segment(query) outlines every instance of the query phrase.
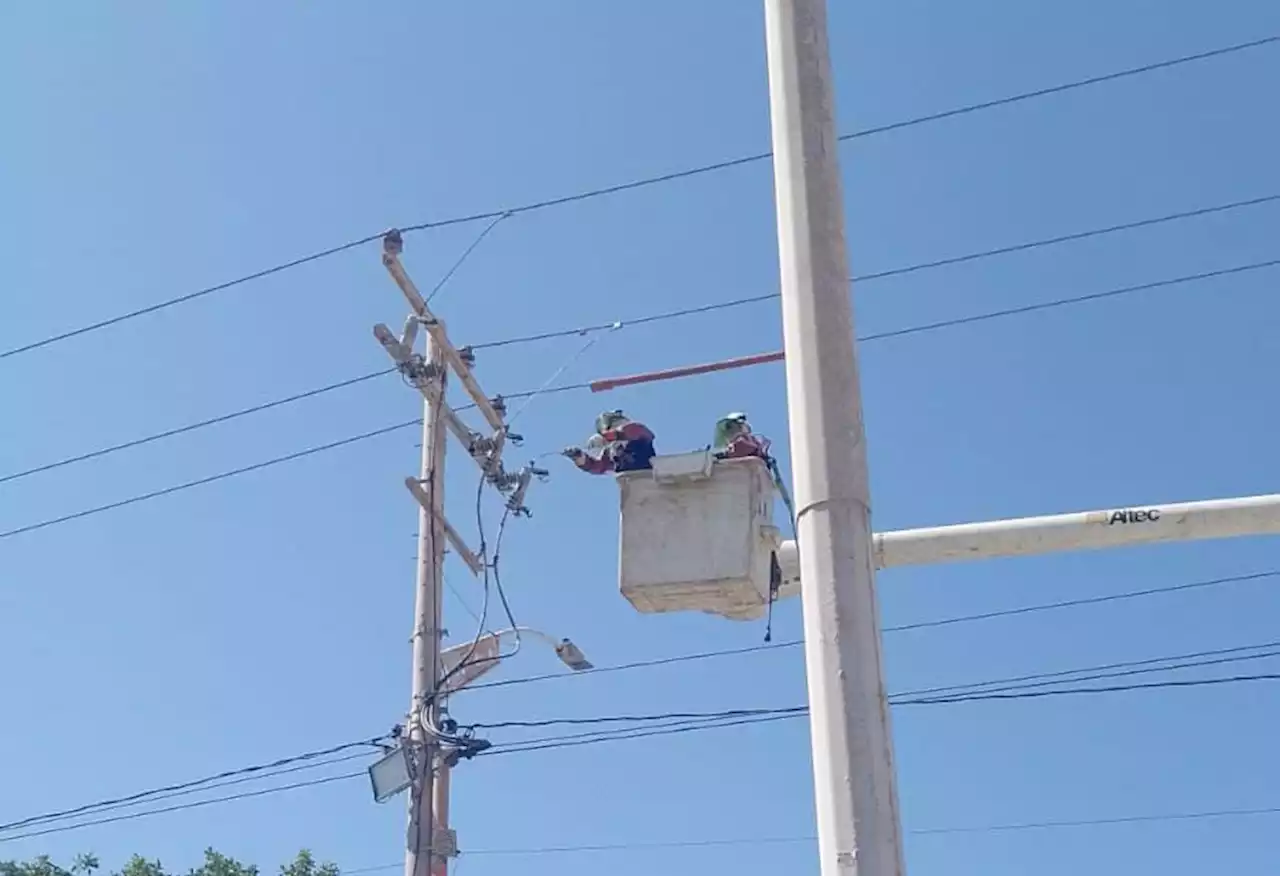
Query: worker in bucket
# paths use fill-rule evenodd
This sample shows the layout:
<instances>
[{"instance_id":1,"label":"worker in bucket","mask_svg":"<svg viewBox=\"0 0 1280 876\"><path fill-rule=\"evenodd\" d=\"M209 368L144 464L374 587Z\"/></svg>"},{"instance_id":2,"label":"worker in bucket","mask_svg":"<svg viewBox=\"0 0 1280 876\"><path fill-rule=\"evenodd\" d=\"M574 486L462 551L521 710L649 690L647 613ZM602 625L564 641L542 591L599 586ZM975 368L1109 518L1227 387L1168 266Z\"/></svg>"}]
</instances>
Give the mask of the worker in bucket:
<instances>
[{"instance_id":1,"label":"worker in bucket","mask_svg":"<svg viewBox=\"0 0 1280 876\"><path fill-rule=\"evenodd\" d=\"M770 460L769 451L771 443L767 438L755 435L752 431L746 414L741 412L733 412L719 419L716 424L713 447L717 458L726 459L753 457Z\"/></svg>"},{"instance_id":2,"label":"worker in bucket","mask_svg":"<svg viewBox=\"0 0 1280 876\"><path fill-rule=\"evenodd\" d=\"M590 449L601 449L598 456L577 447L566 448L563 452L582 471L593 474L617 473L651 469L654 454L654 433L643 424L629 419L620 409L601 413L596 422L596 433L588 443Z\"/></svg>"}]
</instances>

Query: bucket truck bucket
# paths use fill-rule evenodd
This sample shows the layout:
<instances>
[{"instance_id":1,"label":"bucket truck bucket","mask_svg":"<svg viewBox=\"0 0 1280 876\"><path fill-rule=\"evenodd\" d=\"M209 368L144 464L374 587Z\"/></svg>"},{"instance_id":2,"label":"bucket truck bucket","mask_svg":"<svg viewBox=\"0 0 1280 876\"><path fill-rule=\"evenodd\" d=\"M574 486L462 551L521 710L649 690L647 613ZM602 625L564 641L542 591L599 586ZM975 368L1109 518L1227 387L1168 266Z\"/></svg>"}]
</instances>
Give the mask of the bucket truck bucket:
<instances>
[{"instance_id":1,"label":"bucket truck bucket","mask_svg":"<svg viewBox=\"0 0 1280 876\"><path fill-rule=\"evenodd\" d=\"M653 457L653 470L618 474L620 501L619 579L622 595L641 613L699 611L741 621L763 617L768 604L773 558L781 539L773 520L775 489L767 464L758 458L716 460L710 451Z\"/></svg>"}]
</instances>

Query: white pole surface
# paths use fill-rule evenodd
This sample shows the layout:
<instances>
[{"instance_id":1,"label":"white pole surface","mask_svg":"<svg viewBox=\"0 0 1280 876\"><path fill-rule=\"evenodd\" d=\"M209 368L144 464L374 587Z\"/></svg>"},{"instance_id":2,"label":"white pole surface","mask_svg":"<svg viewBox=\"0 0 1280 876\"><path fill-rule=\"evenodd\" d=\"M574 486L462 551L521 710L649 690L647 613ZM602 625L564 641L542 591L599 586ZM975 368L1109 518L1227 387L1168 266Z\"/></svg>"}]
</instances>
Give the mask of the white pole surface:
<instances>
[{"instance_id":1,"label":"white pole surface","mask_svg":"<svg viewBox=\"0 0 1280 876\"><path fill-rule=\"evenodd\" d=\"M1072 513L885 532L874 536L874 557L877 568L931 564L998 557L1021 556L1158 543L1280 534L1280 493L1257 496L1159 505L1155 504ZM786 541L778 552L784 579L784 596L798 585L800 570L794 541Z\"/></svg>"},{"instance_id":2,"label":"white pole surface","mask_svg":"<svg viewBox=\"0 0 1280 876\"><path fill-rule=\"evenodd\" d=\"M883 679L878 607L874 581L867 470L835 130L825 0L765 0L766 25L788 402L801 572L807 584L802 593L821 876L904 876L904 868L888 706Z\"/></svg>"},{"instance_id":3,"label":"white pole surface","mask_svg":"<svg viewBox=\"0 0 1280 876\"><path fill-rule=\"evenodd\" d=\"M421 722L428 716L434 722L437 712L434 694L439 677L443 576L445 541L443 506L444 461L447 437L436 415L436 404L443 403L445 386L443 349L429 336L427 343L427 358L438 370L438 397L425 401L422 449L421 477L430 500L430 509L420 506L418 556L412 648L413 665L411 711L407 724L410 741L415 750L417 767L410 790L405 867L405 876L434 876L448 860L440 856L432 867L434 788L433 772L438 747Z\"/></svg>"}]
</instances>

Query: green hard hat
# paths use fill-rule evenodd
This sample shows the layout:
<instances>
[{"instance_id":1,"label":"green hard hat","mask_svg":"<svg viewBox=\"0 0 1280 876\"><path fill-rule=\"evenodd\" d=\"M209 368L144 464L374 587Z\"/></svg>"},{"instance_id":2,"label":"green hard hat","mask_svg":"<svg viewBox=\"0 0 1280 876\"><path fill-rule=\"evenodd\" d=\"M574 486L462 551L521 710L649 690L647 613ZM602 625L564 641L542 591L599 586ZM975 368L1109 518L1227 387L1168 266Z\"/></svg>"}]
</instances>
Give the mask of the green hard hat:
<instances>
[{"instance_id":1,"label":"green hard hat","mask_svg":"<svg viewBox=\"0 0 1280 876\"><path fill-rule=\"evenodd\" d=\"M601 413L596 420L596 429L598 433L602 433L612 427L617 421L627 419L622 410L616 409Z\"/></svg>"}]
</instances>

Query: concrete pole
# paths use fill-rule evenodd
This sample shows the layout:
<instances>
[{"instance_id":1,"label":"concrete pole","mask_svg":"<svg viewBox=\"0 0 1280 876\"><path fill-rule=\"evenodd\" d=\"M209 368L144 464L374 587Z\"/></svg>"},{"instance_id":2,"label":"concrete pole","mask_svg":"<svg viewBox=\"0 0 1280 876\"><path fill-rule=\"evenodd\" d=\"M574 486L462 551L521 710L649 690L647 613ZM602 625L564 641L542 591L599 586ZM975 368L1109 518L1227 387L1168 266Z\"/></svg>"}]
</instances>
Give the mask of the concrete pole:
<instances>
[{"instance_id":1,"label":"concrete pole","mask_svg":"<svg viewBox=\"0 0 1280 876\"><path fill-rule=\"evenodd\" d=\"M878 603L875 589L867 470L834 117L825 0L765 0L766 28L787 384L802 593L821 876L904 876L904 868L889 715L883 678Z\"/></svg>"},{"instance_id":2,"label":"concrete pole","mask_svg":"<svg viewBox=\"0 0 1280 876\"><path fill-rule=\"evenodd\" d=\"M445 377L443 349L432 338L427 339L427 359L436 369L437 390L424 402L421 477L433 509L420 508L418 557L412 649L413 668L411 710L407 725L411 744L416 754L414 781L410 788L405 867L405 876L437 876L446 859L432 854L436 820L433 812L436 798L433 772L437 765L439 747L424 726L422 719L428 717L434 725L439 714L435 696L441 658L443 569L445 548L443 504L444 465L447 434L437 414L444 399Z\"/></svg>"}]
</instances>

